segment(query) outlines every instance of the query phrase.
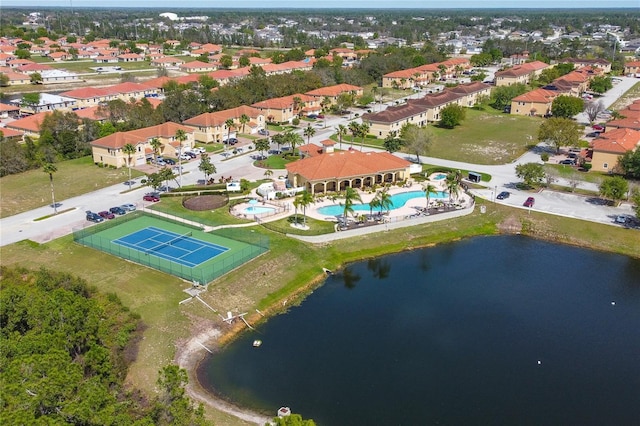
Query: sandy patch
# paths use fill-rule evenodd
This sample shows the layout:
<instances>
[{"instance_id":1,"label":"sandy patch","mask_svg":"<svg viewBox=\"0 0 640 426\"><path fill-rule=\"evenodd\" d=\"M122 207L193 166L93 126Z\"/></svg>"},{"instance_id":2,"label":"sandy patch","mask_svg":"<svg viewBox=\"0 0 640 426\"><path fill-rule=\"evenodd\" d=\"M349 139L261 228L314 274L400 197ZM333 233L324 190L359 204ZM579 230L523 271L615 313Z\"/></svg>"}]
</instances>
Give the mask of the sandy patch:
<instances>
[{"instance_id":1,"label":"sandy patch","mask_svg":"<svg viewBox=\"0 0 640 426\"><path fill-rule=\"evenodd\" d=\"M178 342L177 346L176 361L178 365L186 370L189 377L189 383L186 388L187 395L193 399L215 409L234 416L244 421L258 425L263 425L272 419L268 417L255 413L250 410L241 408L219 398L205 390L199 383L195 374L196 369L200 361L208 354L203 345L214 353L219 348L217 342L222 334L222 330L209 323L207 329L201 331L184 342Z\"/></svg>"}]
</instances>

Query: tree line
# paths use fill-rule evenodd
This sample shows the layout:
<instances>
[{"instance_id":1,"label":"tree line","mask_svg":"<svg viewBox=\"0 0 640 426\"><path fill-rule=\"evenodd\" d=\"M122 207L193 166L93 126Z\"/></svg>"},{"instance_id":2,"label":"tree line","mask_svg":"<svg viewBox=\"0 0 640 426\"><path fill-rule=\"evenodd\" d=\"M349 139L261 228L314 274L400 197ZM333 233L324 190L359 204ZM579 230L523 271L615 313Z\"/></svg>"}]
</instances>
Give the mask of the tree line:
<instances>
[{"instance_id":1,"label":"tree line","mask_svg":"<svg viewBox=\"0 0 640 426\"><path fill-rule=\"evenodd\" d=\"M129 364L135 360L135 338L142 331L140 317L123 306L116 295L99 293L82 279L72 275L44 269L30 270L18 267L2 267L0 295L0 334L2 338L0 381L3 385L3 396L0 402L0 421L4 424L75 424L94 425L119 424L142 425L206 425L202 407L194 407L185 395L186 372L175 365L166 366L161 370L158 382L159 394L150 400L136 390L125 387L124 382Z\"/></svg>"}]
</instances>

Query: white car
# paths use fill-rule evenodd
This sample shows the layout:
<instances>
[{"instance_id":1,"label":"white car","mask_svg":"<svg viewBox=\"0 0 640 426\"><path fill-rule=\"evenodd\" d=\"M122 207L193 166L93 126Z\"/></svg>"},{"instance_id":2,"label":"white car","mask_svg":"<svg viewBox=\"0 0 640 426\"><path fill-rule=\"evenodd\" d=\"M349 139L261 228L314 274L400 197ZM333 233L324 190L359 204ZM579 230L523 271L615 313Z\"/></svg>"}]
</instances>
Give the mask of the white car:
<instances>
[{"instance_id":1,"label":"white car","mask_svg":"<svg viewBox=\"0 0 640 426\"><path fill-rule=\"evenodd\" d=\"M193 152L203 154L207 152L205 148L203 147L195 147L194 149L193 147Z\"/></svg>"},{"instance_id":2,"label":"white car","mask_svg":"<svg viewBox=\"0 0 640 426\"><path fill-rule=\"evenodd\" d=\"M180 159L182 160L186 160L187 161L191 160L191 156L187 155L189 154L184 153L180 155Z\"/></svg>"},{"instance_id":3,"label":"white car","mask_svg":"<svg viewBox=\"0 0 640 426\"><path fill-rule=\"evenodd\" d=\"M130 204L124 204L120 206L120 207L126 211L134 211L136 210L136 206L134 204Z\"/></svg>"}]
</instances>

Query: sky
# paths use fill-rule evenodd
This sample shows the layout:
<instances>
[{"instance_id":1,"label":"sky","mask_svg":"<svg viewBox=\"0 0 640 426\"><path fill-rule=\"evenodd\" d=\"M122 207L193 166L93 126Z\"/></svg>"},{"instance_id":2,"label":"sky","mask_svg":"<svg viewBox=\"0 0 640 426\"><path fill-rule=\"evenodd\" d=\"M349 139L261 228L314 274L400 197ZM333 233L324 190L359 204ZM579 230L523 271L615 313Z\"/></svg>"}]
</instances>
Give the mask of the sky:
<instances>
[{"instance_id":1,"label":"sky","mask_svg":"<svg viewBox=\"0 0 640 426\"><path fill-rule=\"evenodd\" d=\"M122 7L145 8L160 8L167 12L173 11L188 7L197 9L210 8L296 8L304 9L321 8L339 8L388 9L411 8L425 9L434 8L484 8L530 8L635 8L640 15L640 0L446 0L398 0L394 1L386 0L323 0L304 3L291 0L235 0L231 2L218 0L185 0L178 2L174 0L139 0L135 1L127 0L0 0L2 6L45 7Z\"/></svg>"}]
</instances>

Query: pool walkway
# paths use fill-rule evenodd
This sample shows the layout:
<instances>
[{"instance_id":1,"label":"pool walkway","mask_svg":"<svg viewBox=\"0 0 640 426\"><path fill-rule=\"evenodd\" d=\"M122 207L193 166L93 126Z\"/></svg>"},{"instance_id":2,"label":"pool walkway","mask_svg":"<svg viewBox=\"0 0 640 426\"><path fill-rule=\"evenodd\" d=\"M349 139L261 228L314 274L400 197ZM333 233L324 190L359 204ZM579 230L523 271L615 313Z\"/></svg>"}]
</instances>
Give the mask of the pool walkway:
<instances>
[{"instance_id":1,"label":"pool walkway","mask_svg":"<svg viewBox=\"0 0 640 426\"><path fill-rule=\"evenodd\" d=\"M435 199L431 199L428 207L426 196L413 198L408 201L404 206L392 210L382 215L383 220L379 223L365 222L360 225L356 222L350 222L346 229L327 234L310 236L291 234L285 234L289 237L312 243L319 244L341 239L350 238L368 234L421 225L467 215L473 213L475 205L472 197L461 191L454 203L443 203ZM202 229L205 233L226 228L237 228L257 226L264 222L276 221L296 213L291 202L278 202L274 203L269 201L265 204L280 208L280 212L270 215L260 215L259 220L245 223L213 226L185 219L152 209L144 209L144 211L163 217L178 221ZM327 216L317 212L321 207L338 204L340 200L332 200L327 197L312 204L307 210L307 216L320 220L326 220ZM423 191L423 187L419 182L404 186L392 187L388 190L390 195L413 191ZM361 193L362 202L367 203L376 196L375 192ZM433 180L437 191L442 191L443 187ZM256 198L260 197L256 194L252 194Z\"/></svg>"}]
</instances>

